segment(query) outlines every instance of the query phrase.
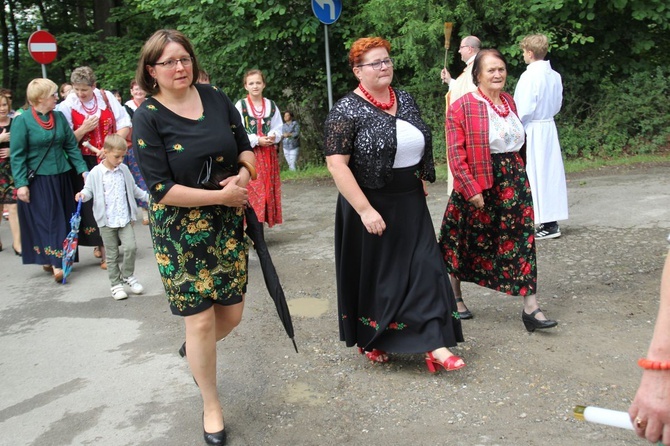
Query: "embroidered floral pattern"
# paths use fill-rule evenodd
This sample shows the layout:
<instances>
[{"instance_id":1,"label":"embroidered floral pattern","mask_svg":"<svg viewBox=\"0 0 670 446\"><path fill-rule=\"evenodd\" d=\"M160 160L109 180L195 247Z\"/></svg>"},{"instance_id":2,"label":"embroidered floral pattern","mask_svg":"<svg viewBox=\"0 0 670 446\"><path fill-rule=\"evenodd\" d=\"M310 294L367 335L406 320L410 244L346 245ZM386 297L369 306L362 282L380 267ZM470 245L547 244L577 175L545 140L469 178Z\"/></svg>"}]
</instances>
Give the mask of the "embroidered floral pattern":
<instances>
[{"instance_id":1,"label":"embroidered floral pattern","mask_svg":"<svg viewBox=\"0 0 670 446\"><path fill-rule=\"evenodd\" d=\"M146 106L147 109L151 111L158 111L157 107L151 104L150 104Z\"/></svg>"},{"instance_id":2,"label":"embroidered floral pattern","mask_svg":"<svg viewBox=\"0 0 670 446\"><path fill-rule=\"evenodd\" d=\"M143 139L138 139L137 142L139 148L146 148L147 146L147 145Z\"/></svg>"},{"instance_id":3,"label":"embroidered floral pattern","mask_svg":"<svg viewBox=\"0 0 670 446\"><path fill-rule=\"evenodd\" d=\"M380 327L377 321L364 317L360 317L359 320L363 325L371 327L378 331ZM402 330L407 328L407 324L400 322L391 322L386 328L386 330ZM343 319L345 319L347 315L343 315Z\"/></svg>"},{"instance_id":4,"label":"embroidered floral pattern","mask_svg":"<svg viewBox=\"0 0 670 446\"><path fill-rule=\"evenodd\" d=\"M243 294L247 283L247 246L244 242L243 221L243 209L214 206L196 208L183 208L158 204L151 201L150 206L151 233L154 240L155 257L169 301L179 312L200 305L205 298L220 300Z\"/></svg>"},{"instance_id":5,"label":"embroidered floral pattern","mask_svg":"<svg viewBox=\"0 0 670 446\"><path fill-rule=\"evenodd\" d=\"M184 147L180 144L178 143L173 145L173 149L178 152L182 152L184 149Z\"/></svg>"}]
</instances>

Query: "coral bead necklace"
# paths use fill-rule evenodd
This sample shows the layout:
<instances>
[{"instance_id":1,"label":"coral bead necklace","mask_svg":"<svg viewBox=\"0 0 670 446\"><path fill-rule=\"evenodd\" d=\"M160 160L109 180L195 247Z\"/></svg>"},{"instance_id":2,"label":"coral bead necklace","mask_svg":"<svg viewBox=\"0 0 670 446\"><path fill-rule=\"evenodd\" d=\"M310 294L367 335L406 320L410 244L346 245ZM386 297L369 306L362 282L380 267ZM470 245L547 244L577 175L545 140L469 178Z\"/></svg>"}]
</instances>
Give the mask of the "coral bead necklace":
<instances>
[{"instance_id":1,"label":"coral bead necklace","mask_svg":"<svg viewBox=\"0 0 670 446\"><path fill-rule=\"evenodd\" d=\"M359 88L365 97L374 105L382 110L389 110L394 106L395 102L395 95L393 89L389 86L388 88L390 97L390 101L387 103L383 103L377 100L363 87L362 83L359 83Z\"/></svg>"},{"instance_id":2,"label":"coral bead necklace","mask_svg":"<svg viewBox=\"0 0 670 446\"><path fill-rule=\"evenodd\" d=\"M510 108L508 103L505 98L501 94L500 98L502 102L502 111L499 105L493 103L492 99L485 95L479 87L478 92L488 103L494 111L495 113L504 118L508 116L510 112Z\"/></svg>"},{"instance_id":3,"label":"coral bead necklace","mask_svg":"<svg viewBox=\"0 0 670 446\"><path fill-rule=\"evenodd\" d=\"M262 102L261 108L259 112L253 102L250 95L247 95L247 99L251 107L252 114L257 123L257 134L260 136L264 136L262 131L262 127L264 120L266 110L265 101L261 96L261 104Z\"/></svg>"},{"instance_id":4,"label":"coral bead necklace","mask_svg":"<svg viewBox=\"0 0 670 446\"><path fill-rule=\"evenodd\" d=\"M54 128L55 121L53 112L48 112L48 120L45 122L41 120L36 111L34 107L32 109L32 114L35 120L40 126L41 127L46 130L50 130Z\"/></svg>"},{"instance_id":5,"label":"coral bead necklace","mask_svg":"<svg viewBox=\"0 0 670 446\"><path fill-rule=\"evenodd\" d=\"M80 100L81 105L83 110L89 115L95 115L98 110L98 103L97 98L94 93L93 98L94 102L93 106L89 108L85 105L83 101ZM105 92L101 93L104 94L104 93Z\"/></svg>"}]
</instances>

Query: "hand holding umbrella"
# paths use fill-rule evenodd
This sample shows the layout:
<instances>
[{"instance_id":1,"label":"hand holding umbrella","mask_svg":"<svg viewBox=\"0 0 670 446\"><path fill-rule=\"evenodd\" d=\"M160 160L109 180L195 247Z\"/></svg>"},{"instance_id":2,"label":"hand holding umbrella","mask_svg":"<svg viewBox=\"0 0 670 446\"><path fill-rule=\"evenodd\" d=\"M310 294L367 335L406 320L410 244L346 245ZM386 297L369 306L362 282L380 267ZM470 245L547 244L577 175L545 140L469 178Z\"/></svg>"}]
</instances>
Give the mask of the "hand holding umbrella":
<instances>
[{"instance_id":1,"label":"hand holding umbrella","mask_svg":"<svg viewBox=\"0 0 670 446\"><path fill-rule=\"evenodd\" d=\"M77 252L79 227L81 219L80 211L81 211L82 200L81 197L78 201L76 212L72 216L70 220L71 229L63 243L62 265L63 275L62 283L65 284L67 276L70 274Z\"/></svg>"}]
</instances>

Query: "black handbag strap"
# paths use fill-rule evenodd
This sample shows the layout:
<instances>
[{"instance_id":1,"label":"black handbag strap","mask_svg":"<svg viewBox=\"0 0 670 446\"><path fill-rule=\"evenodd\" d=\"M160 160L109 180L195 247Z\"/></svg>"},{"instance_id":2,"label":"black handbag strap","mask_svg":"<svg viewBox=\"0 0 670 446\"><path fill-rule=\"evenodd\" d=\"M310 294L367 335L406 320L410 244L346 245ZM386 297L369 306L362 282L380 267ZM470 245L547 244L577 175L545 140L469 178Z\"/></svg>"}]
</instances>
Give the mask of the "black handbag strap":
<instances>
[{"instance_id":1,"label":"black handbag strap","mask_svg":"<svg viewBox=\"0 0 670 446\"><path fill-rule=\"evenodd\" d=\"M42 156L37 166L34 170L35 173L37 173L40 167L54 143L56 137L57 129L57 116L56 114L53 110L52 112L54 115L54 132L50 143L47 149L43 155Z\"/></svg>"}]
</instances>

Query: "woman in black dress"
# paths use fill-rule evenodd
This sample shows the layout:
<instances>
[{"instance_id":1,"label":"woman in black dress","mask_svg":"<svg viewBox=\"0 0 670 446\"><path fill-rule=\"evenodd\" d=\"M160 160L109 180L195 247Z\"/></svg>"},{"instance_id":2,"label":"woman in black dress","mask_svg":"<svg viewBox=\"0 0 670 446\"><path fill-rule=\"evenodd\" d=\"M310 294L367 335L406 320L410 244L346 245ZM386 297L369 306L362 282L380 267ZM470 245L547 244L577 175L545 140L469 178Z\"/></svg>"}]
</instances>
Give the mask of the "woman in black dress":
<instances>
[{"instance_id":1,"label":"woman in black dress","mask_svg":"<svg viewBox=\"0 0 670 446\"><path fill-rule=\"evenodd\" d=\"M248 199L247 184L255 175L255 159L239 115L233 104L222 91L211 85L196 85L199 69L192 45L182 33L172 30L159 30L145 44L141 53L136 76L139 86L151 96L138 107L133 118L133 143L136 148L139 166L150 192L150 228L158 267L173 314L184 316L186 341L179 353L186 356L203 399L203 421L204 439L209 444L225 444L226 438L222 410L216 386L216 342L231 332L241 321L247 282L248 247L244 240L243 211ZM198 185L198 175L203 164L211 158L228 169L239 173L221 182L222 190L205 190Z\"/></svg>"},{"instance_id":2,"label":"woman in black dress","mask_svg":"<svg viewBox=\"0 0 670 446\"><path fill-rule=\"evenodd\" d=\"M325 149L328 167L340 192L336 209L335 246L340 336L347 346L357 346L372 362L387 362L387 352L408 353L425 353L428 368L433 373L437 367L455 371L466 364L448 349L463 340L460 321L446 271L443 266L425 196L423 180L435 181L431 133L421 118L417 105L408 93L390 87L393 76L393 61L389 57L390 43L377 37L358 39L351 48L349 62L360 84L333 107L325 123Z\"/></svg>"}]
</instances>

